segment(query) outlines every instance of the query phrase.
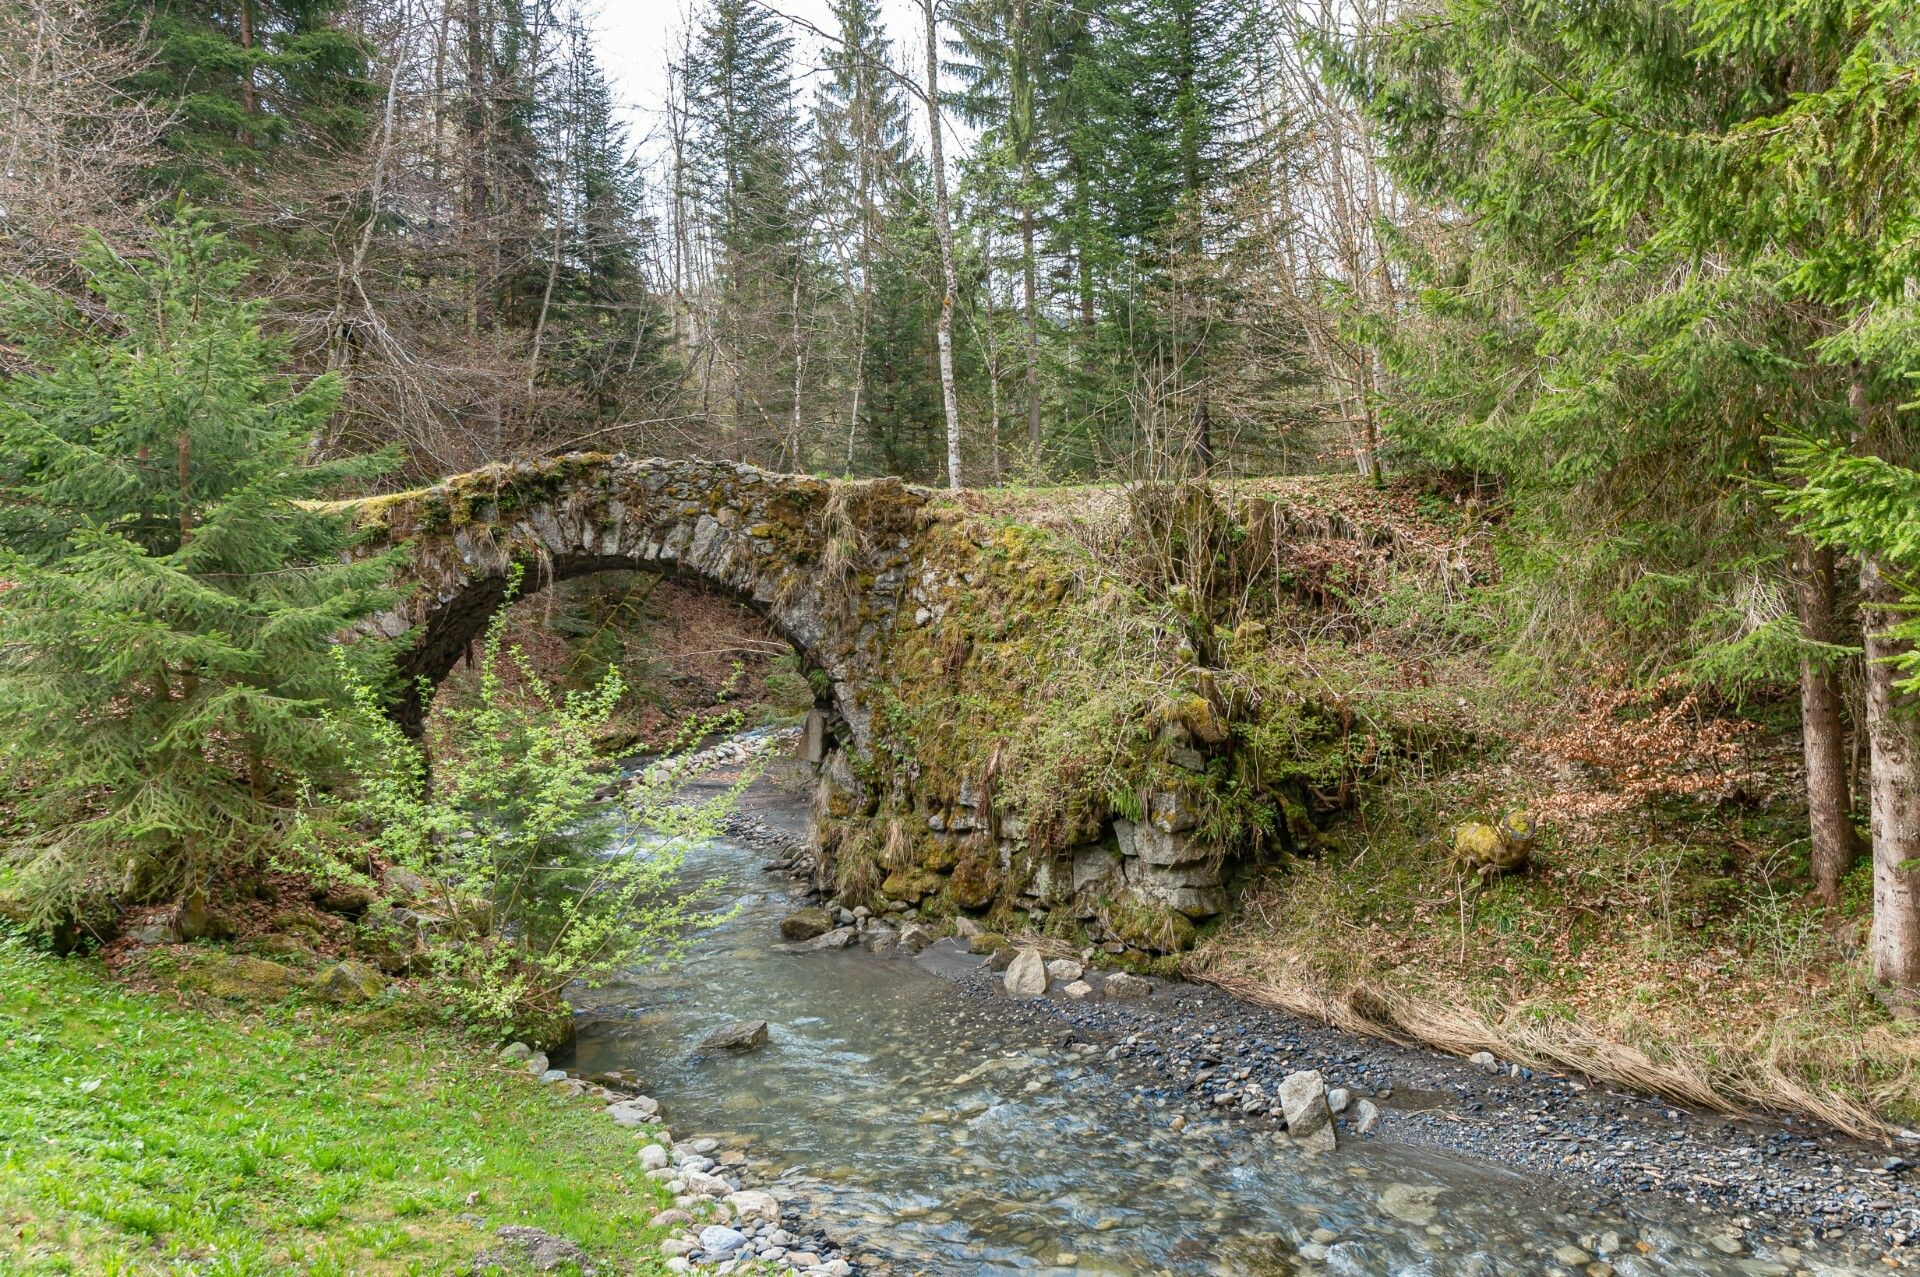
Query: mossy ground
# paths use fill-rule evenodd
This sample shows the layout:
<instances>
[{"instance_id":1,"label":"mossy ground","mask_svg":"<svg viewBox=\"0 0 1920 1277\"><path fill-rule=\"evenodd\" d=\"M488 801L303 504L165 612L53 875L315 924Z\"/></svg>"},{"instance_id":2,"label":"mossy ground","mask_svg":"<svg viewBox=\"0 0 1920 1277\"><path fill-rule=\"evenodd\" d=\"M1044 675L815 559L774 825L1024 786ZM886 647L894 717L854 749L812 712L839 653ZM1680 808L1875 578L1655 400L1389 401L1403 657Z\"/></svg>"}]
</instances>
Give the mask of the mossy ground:
<instances>
[{"instance_id":1,"label":"mossy ground","mask_svg":"<svg viewBox=\"0 0 1920 1277\"><path fill-rule=\"evenodd\" d=\"M42 956L0 935L0 1273L173 1274L464 1274L501 1224L531 1225L574 1240L608 1273L661 1273L653 1214L666 1203L664 1187L643 1177L635 1152L641 1136L604 1119L596 1102L560 1098L445 1029L383 1028L381 1017L290 1002L270 1006L192 1005L179 993L134 992L110 980L98 962Z\"/></svg>"}]
</instances>

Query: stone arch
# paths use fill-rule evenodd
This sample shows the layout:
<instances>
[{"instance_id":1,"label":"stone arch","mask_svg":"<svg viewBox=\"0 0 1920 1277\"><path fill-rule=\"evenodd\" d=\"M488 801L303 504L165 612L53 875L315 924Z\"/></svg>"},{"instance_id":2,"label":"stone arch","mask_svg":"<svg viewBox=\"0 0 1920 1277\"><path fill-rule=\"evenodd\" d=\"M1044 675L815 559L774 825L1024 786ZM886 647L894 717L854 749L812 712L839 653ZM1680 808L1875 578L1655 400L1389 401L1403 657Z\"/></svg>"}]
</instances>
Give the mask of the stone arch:
<instances>
[{"instance_id":1,"label":"stone arch","mask_svg":"<svg viewBox=\"0 0 1920 1277\"><path fill-rule=\"evenodd\" d=\"M912 529L927 495L896 480L830 481L768 472L734 463L646 460L603 454L571 454L538 462L501 464L443 481L432 487L356 503L361 524L375 531L362 552L407 547L396 581L403 592L396 608L369 618L361 629L402 641L396 665L407 686L394 714L409 730L418 730L424 708L418 683L438 684L482 631L503 600L515 565L523 571L523 593L572 577L608 570L641 570L699 583L748 604L832 682L834 706L855 748L864 752L870 737L869 712L857 693L877 669L902 596Z\"/></svg>"}]
</instances>

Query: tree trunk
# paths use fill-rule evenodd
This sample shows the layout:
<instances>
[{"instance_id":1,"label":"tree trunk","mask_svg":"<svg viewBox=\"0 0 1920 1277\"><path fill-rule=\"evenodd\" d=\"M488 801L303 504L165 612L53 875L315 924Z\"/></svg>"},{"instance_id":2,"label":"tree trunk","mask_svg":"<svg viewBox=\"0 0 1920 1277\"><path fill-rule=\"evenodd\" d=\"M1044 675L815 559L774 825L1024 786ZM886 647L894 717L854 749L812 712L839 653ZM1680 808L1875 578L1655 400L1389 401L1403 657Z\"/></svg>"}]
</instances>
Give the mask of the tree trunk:
<instances>
[{"instance_id":1,"label":"tree trunk","mask_svg":"<svg viewBox=\"0 0 1920 1277\"><path fill-rule=\"evenodd\" d=\"M925 21L927 67L926 98L930 132L930 158L935 190L934 218L941 259L943 287L937 329L940 374L946 430L948 473L948 487L957 489L963 486L960 445L960 430L953 358L953 316L958 287L946 176L944 169L942 125L938 79L939 52L934 0L921 0Z\"/></svg>"},{"instance_id":2,"label":"tree trunk","mask_svg":"<svg viewBox=\"0 0 1920 1277\"><path fill-rule=\"evenodd\" d=\"M1857 860L1861 846L1851 821L1840 681L1831 650L1839 642L1835 614L1835 572L1833 552L1796 537L1793 580L1797 616L1803 645L1800 665L1803 741L1811 839L1811 874L1816 892L1829 903L1837 901L1841 880Z\"/></svg>"},{"instance_id":3,"label":"tree trunk","mask_svg":"<svg viewBox=\"0 0 1920 1277\"><path fill-rule=\"evenodd\" d=\"M1040 398L1039 359L1040 355L1034 220L1033 211L1023 203L1021 218L1023 273L1023 316L1025 332L1025 367L1024 371L1028 444L1033 463L1037 467L1042 447L1042 408ZM1026 183L1023 179L1023 202Z\"/></svg>"},{"instance_id":4,"label":"tree trunk","mask_svg":"<svg viewBox=\"0 0 1920 1277\"><path fill-rule=\"evenodd\" d=\"M1899 592L1887 581L1878 556L1869 554L1861 559L1862 614L1866 661L1866 721L1870 751L1869 787L1874 879L1873 921L1869 947L1872 974L1882 1001L1895 1008L1914 1008L1920 983L1920 740L1916 740L1913 697L1896 690L1899 673L1889 662L1909 649L1907 644L1889 637L1886 630L1901 618Z\"/></svg>"}]
</instances>

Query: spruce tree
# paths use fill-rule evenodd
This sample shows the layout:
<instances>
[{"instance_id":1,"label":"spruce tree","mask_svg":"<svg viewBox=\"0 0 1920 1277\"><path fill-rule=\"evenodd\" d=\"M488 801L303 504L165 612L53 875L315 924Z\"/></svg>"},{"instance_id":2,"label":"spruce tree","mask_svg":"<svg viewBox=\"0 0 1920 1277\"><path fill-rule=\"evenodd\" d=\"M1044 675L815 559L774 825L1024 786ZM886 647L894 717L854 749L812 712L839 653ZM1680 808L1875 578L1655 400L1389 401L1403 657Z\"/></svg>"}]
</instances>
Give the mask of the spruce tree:
<instances>
[{"instance_id":1,"label":"spruce tree","mask_svg":"<svg viewBox=\"0 0 1920 1277\"><path fill-rule=\"evenodd\" d=\"M174 118L164 137L168 156L153 176L156 187L210 201L231 199L273 170L290 171L317 158L345 155L363 139L371 97L365 41L345 22L350 7L341 0L165 0L152 4L114 0L109 8L131 28L145 28L149 61L129 87L139 95L176 106Z\"/></svg>"},{"instance_id":2,"label":"spruce tree","mask_svg":"<svg viewBox=\"0 0 1920 1277\"><path fill-rule=\"evenodd\" d=\"M71 916L88 900L152 897L199 888L268 852L300 785L335 762L321 717L342 695L329 640L381 603L387 559L344 560L354 538L343 517L312 502L383 467L374 459L313 464L306 455L341 394L331 377L299 383L278 373L286 346L261 331L261 306L239 293L251 265L201 220L187 214L153 237L150 257L129 261L98 245L84 263L100 317L90 320L43 292L9 296L6 339L19 343L28 369L0 384L0 575L15 583L0 607L0 763L18 786L20 826L6 840L7 855L43 923ZM371 643L350 649L358 663L378 659Z\"/></svg>"}]
</instances>

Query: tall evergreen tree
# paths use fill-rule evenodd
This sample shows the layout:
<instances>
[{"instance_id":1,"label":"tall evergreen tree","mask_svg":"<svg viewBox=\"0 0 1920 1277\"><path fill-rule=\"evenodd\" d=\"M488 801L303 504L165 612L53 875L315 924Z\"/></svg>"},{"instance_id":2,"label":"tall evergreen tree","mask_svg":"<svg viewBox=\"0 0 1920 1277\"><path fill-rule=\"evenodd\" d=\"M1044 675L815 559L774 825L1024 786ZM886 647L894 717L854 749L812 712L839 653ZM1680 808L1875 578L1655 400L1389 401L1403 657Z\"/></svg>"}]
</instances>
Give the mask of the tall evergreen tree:
<instances>
[{"instance_id":1,"label":"tall evergreen tree","mask_svg":"<svg viewBox=\"0 0 1920 1277\"><path fill-rule=\"evenodd\" d=\"M146 27L150 62L135 75L132 91L177 107L164 139L168 154L153 177L155 186L209 200L229 200L272 173L293 171L317 158L347 155L364 137L371 94L367 75L368 47L346 22L351 10L345 0L163 0L156 4L111 0L120 20Z\"/></svg>"},{"instance_id":2,"label":"tall evergreen tree","mask_svg":"<svg viewBox=\"0 0 1920 1277\"><path fill-rule=\"evenodd\" d=\"M373 460L310 464L308 448L339 399L339 383L325 378L301 384L278 373L286 347L262 333L263 306L239 296L251 265L195 219L158 233L151 261L129 262L100 247L86 264L104 319L93 325L46 293L10 297L6 335L23 346L33 367L0 386L0 572L15 583L0 611L0 718L6 743L0 766L20 779L22 826L5 849L51 919L94 897L189 891L264 852L302 782L334 761L321 716L341 695L329 639L379 604L388 560L342 561L354 537L342 518L308 502L381 467Z\"/></svg>"},{"instance_id":3,"label":"tall evergreen tree","mask_svg":"<svg viewBox=\"0 0 1920 1277\"><path fill-rule=\"evenodd\" d=\"M780 438L800 405L794 391L802 370L804 322L801 306L813 295L808 256L811 213L803 170L806 140L791 73L793 39L779 19L751 0L714 0L704 15L686 75L695 143L694 172L711 217L718 308L712 341L725 376L727 449L737 452L751 436Z\"/></svg>"}]
</instances>

